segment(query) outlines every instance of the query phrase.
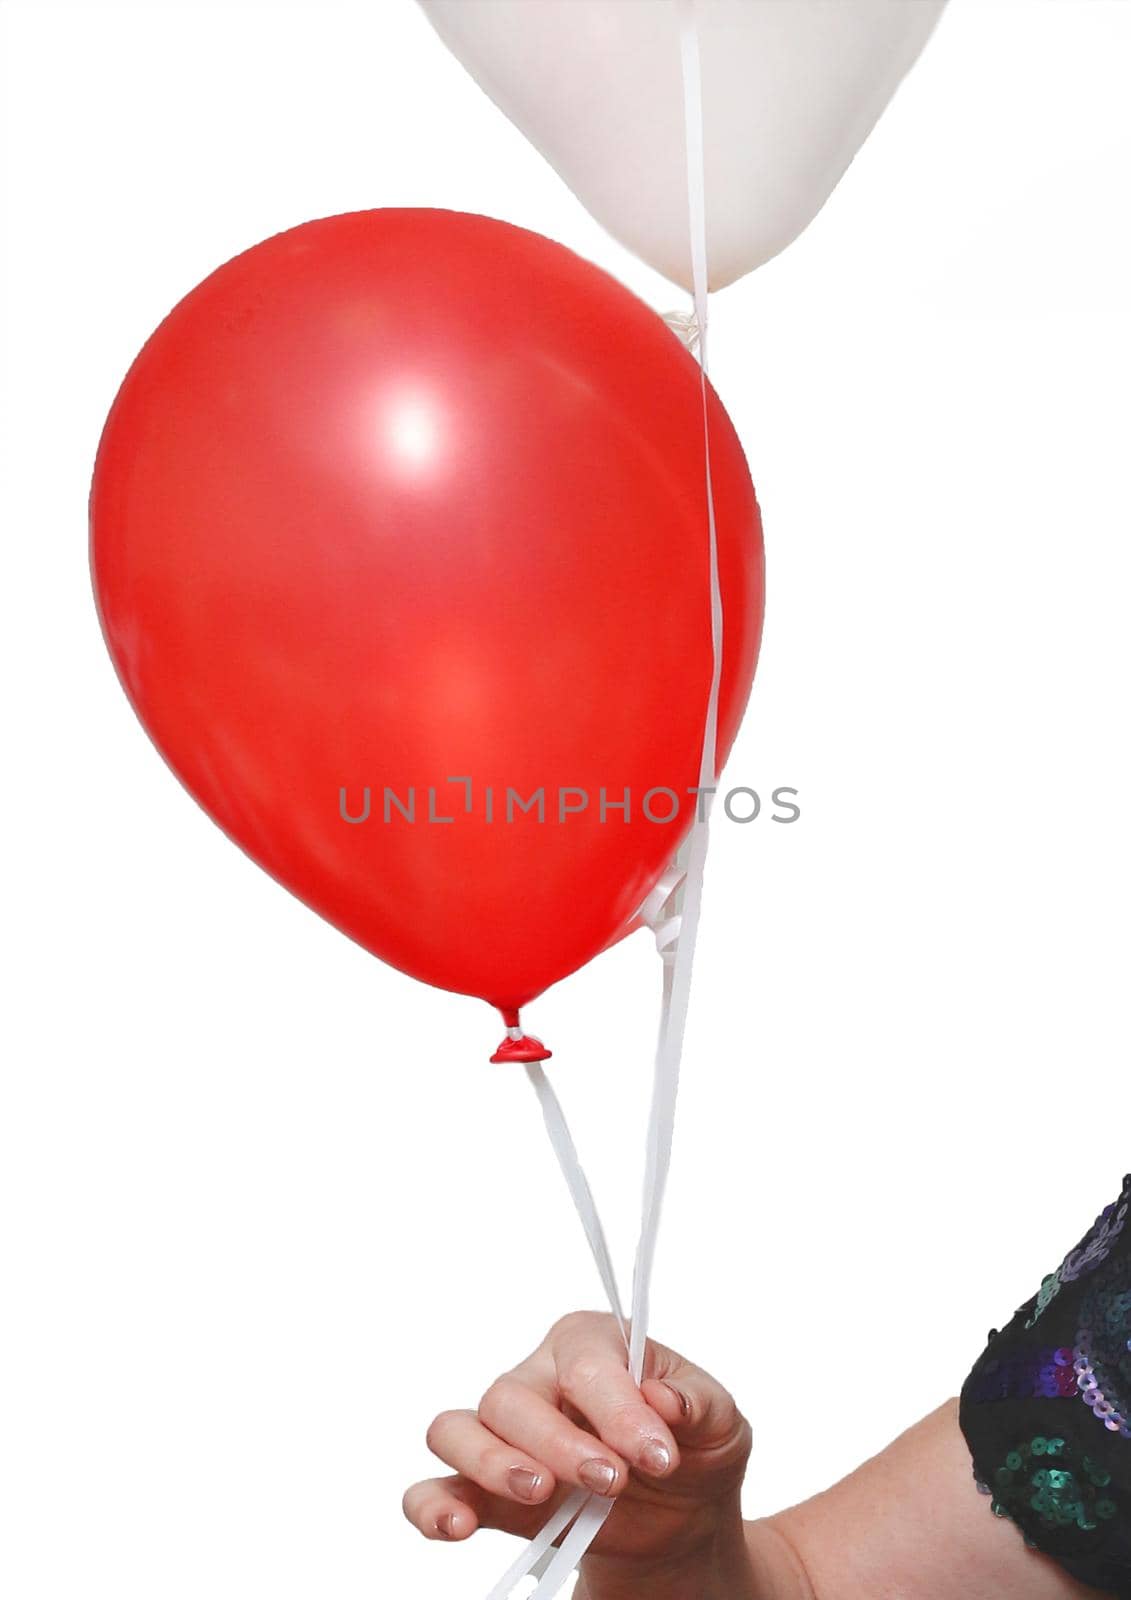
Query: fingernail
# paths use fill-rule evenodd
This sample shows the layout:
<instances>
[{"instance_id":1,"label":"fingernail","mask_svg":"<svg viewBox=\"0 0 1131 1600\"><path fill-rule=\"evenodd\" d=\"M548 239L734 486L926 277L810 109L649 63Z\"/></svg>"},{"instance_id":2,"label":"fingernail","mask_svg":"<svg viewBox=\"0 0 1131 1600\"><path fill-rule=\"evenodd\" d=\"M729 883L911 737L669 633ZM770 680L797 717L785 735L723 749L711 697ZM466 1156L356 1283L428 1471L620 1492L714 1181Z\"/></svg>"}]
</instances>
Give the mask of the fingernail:
<instances>
[{"instance_id":1,"label":"fingernail","mask_svg":"<svg viewBox=\"0 0 1131 1600\"><path fill-rule=\"evenodd\" d=\"M671 1464L671 1456L667 1447L657 1440L651 1440L639 1452L638 1461L641 1468L650 1475L659 1476L666 1472Z\"/></svg>"},{"instance_id":2,"label":"fingernail","mask_svg":"<svg viewBox=\"0 0 1131 1600\"><path fill-rule=\"evenodd\" d=\"M664 1379L664 1386L668 1388L675 1396L679 1402L681 1413L684 1418L690 1418L692 1410L691 1403L687 1395L685 1394L673 1384Z\"/></svg>"},{"instance_id":3,"label":"fingernail","mask_svg":"<svg viewBox=\"0 0 1131 1600\"><path fill-rule=\"evenodd\" d=\"M578 1471L578 1475L582 1483L591 1490L606 1497L610 1495L616 1481L617 1473L615 1468L607 1462L596 1459L583 1462Z\"/></svg>"},{"instance_id":4,"label":"fingernail","mask_svg":"<svg viewBox=\"0 0 1131 1600\"><path fill-rule=\"evenodd\" d=\"M446 1512L436 1518L436 1529L443 1538L451 1538L454 1534L454 1513Z\"/></svg>"},{"instance_id":5,"label":"fingernail","mask_svg":"<svg viewBox=\"0 0 1131 1600\"><path fill-rule=\"evenodd\" d=\"M531 1501L536 1498L543 1481L542 1475L520 1467L515 1467L509 1470L508 1479L510 1490L519 1499Z\"/></svg>"}]
</instances>

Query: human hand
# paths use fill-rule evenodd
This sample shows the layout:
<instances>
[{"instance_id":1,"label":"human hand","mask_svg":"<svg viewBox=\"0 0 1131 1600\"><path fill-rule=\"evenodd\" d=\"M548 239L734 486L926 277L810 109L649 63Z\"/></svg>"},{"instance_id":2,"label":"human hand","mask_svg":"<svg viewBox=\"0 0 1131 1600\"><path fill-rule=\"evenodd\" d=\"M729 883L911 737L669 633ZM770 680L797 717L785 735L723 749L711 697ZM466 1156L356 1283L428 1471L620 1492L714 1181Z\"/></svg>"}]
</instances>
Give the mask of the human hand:
<instances>
[{"instance_id":1,"label":"human hand","mask_svg":"<svg viewBox=\"0 0 1131 1600\"><path fill-rule=\"evenodd\" d=\"M643 1383L638 1389L628 1372L626 1351L615 1320L606 1314L573 1313L557 1323L534 1353L490 1385L477 1410L443 1411L428 1428L428 1446L455 1474L414 1484L403 1498L406 1517L428 1538L460 1542L486 1526L529 1538L543 1525L551 1509L579 1485L618 1501L583 1566L583 1594L627 1594L653 1563L666 1574L693 1572L699 1562L731 1573L731 1600L740 1600L744 1591L737 1577L746 1564L739 1494L751 1443L750 1429L729 1393L712 1377L664 1346L648 1342Z\"/></svg>"}]
</instances>

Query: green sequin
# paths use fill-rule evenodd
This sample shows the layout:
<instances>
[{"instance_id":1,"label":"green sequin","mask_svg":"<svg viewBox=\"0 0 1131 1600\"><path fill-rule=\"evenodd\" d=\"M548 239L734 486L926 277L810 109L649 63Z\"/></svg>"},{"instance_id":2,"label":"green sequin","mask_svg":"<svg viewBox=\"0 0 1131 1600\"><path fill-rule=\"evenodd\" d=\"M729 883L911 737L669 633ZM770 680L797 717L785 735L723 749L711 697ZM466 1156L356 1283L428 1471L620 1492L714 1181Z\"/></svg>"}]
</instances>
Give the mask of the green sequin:
<instances>
[{"instance_id":1,"label":"green sequin","mask_svg":"<svg viewBox=\"0 0 1131 1600\"><path fill-rule=\"evenodd\" d=\"M1077 1467L1070 1461L1070 1452L1063 1438L1037 1435L1013 1448L993 1474L994 1490L990 1509L1000 1518L1035 1513L1046 1529L1077 1528L1088 1533L1117 1515L1117 1504L1111 1496L1102 1493L1111 1484L1111 1475L1089 1456L1084 1456ZM1047 1464L1050 1456L1057 1464Z\"/></svg>"}]
</instances>

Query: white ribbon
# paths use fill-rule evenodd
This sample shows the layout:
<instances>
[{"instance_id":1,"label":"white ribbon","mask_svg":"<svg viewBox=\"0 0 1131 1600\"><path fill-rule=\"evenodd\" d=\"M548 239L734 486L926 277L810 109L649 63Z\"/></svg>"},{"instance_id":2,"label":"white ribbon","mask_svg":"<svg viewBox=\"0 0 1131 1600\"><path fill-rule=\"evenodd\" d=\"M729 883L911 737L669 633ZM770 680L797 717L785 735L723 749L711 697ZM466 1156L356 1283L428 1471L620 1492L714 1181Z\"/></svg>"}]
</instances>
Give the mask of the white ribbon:
<instances>
[{"instance_id":1,"label":"white ribbon","mask_svg":"<svg viewBox=\"0 0 1131 1600\"><path fill-rule=\"evenodd\" d=\"M694 0L672 0L678 9L683 86L690 236L702 406L705 489L707 511L712 668L699 767L699 790L705 797L679 861L655 886L640 914L653 930L664 962L663 991L647 1139L641 1227L635 1262L631 1324L627 1327L605 1234L560 1104L539 1064L527 1065L527 1073L539 1097L548 1134L576 1206L613 1311L627 1343L629 1370L638 1384L643 1377L651 1285L663 1200L669 1173L680 1065L689 1001L693 959L699 924L709 832L708 813L717 775L717 731L723 644L723 617L710 454L706 369L708 288L700 58ZM488 1600L508 1600L523 1577L539 1578L529 1600L554 1600L613 1511L615 1501L577 1489L562 1503L488 1596Z\"/></svg>"},{"instance_id":2,"label":"white ribbon","mask_svg":"<svg viewBox=\"0 0 1131 1600\"><path fill-rule=\"evenodd\" d=\"M645 901L639 913L640 918L654 934L657 951L666 964L674 963L683 922L678 907L678 901L687 877L686 866L688 849L686 844L681 849L673 866L666 871Z\"/></svg>"},{"instance_id":3,"label":"white ribbon","mask_svg":"<svg viewBox=\"0 0 1131 1600\"><path fill-rule=\"evenodd\" d=\"M582 1167L559 1100L541 1064L531 1063L524 1069L539 1099L547 1132L581 1221L611 1307L627 1349L629 1345L629 1336L614 1267L604 1231L588 1181Z\"/></svg>"},{"instance_id":4,"label":"white ribbon","mask_svg":"<svg viewBox=\"0 0 1131 1600\"><path fill-rule=\"evenodd\" d=\"M595 1498L582 1488L573 1492L553 1514L541 1530L522 1551L488 1596L488 1600L508 1600L517 1584L525 1577L536 1574L543 1580L548 1571L547 1559L551 1554L554 1542L590 1500ZM564 1552L564 1542L560 1550L552 1553L552 1561Z\"/></svg>"},{"instance_id":5,"label":"white ribbon","mask_svg":"<svg viewBox=\"0 0 1131 1600\"><path fill-rule=\"evenodd\" d=\"M701 73L695 0L675 0L679 8L693 294L698 331L708 542L712 667L701 754L699 788L705 797L701 820L698 811L690 836L674 960L665 964L664 989L648 1137L642 1225L635 1266L630 1348L630 1371L638 1383L642 1378L648 1321L650 1288L662 1207L670 1164L679 1073L689 1002L694 952L698 934L709 833L710 804L717 777L717 731L723 651L723 615L710 450L707 377L708 290Z\"/></svg>"}]
</instances>

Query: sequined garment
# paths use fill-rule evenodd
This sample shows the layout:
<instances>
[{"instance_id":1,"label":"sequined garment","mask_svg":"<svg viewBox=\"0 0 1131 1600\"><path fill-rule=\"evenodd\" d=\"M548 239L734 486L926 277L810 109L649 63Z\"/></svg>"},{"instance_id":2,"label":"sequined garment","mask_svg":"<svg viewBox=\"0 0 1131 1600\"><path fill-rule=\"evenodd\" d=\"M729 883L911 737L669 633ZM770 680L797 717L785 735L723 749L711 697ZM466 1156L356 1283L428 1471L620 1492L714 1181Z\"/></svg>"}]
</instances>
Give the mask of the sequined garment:
<instances>
[{"instance_id":1,"label":"sequined garment","mask_svg":"<svg viewBox=\"0 0 1131 1600\"><path fill-rule=\"evenodd\" d=\"M962 1390L960 1420L973 1458L975 1479L996 1514L1014 1520L1028 1543L1060 1562L1077 1580L1125 1600L1131 1600L1131 1222L1131 1175L1127 1176L1120 1197L1101 1214L1081 1242L1001 1332L995 1331Z\"/></svg>"}]
</instances>

